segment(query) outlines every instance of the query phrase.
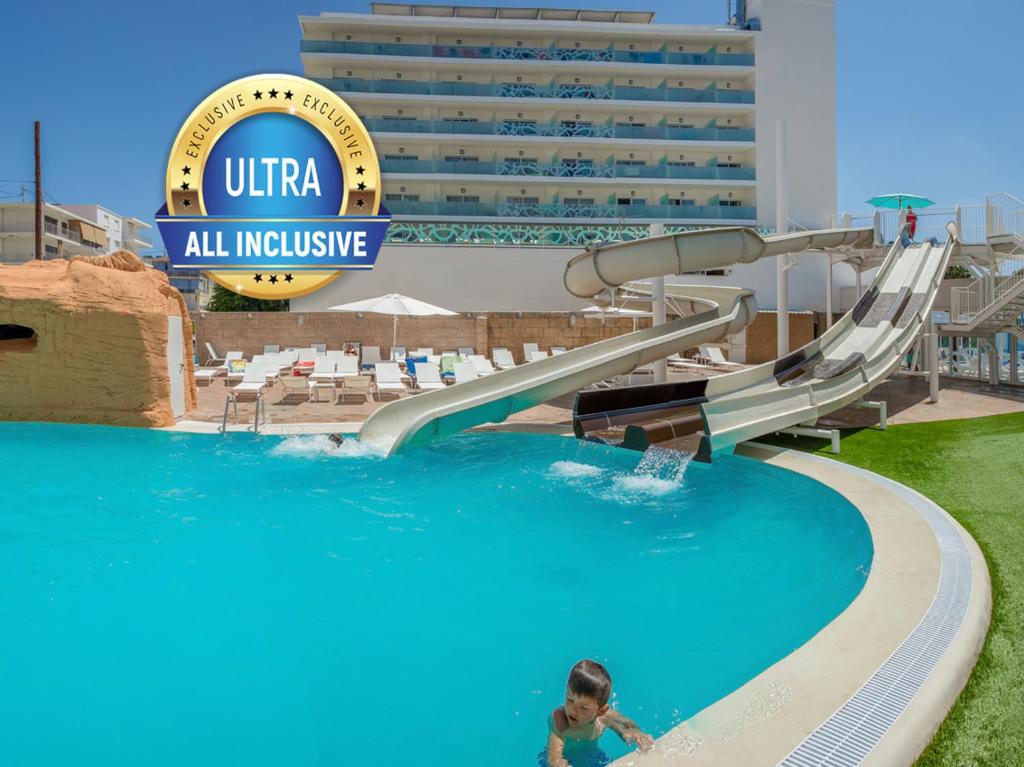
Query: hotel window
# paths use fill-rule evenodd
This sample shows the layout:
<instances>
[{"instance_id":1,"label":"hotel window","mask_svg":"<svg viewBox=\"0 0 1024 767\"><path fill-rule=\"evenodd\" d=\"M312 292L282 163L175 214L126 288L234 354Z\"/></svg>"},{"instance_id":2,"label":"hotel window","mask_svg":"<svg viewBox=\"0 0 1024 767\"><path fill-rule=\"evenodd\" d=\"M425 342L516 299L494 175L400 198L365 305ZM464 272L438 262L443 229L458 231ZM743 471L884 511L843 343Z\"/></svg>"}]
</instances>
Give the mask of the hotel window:
<instances>
[{"instance_id":1,"label":"hotel window","mask_svg":"<svg viewBox=\"0 0 1024 767\"><path fill-rule=\"evenodd\" d=\"M740 168L741 164L737 162L718 162L716 167L723 168Z\"/></svg>"},{"instance_id":2,"label":"hotel window","mask_svg":"<svg viewBox=\"0 0 1024 767\"><path fill-rule=\"evenodd\" d=\"M479 157L465 156L444 156L444 162L479 162Z\"/></svg>"},{"instance_id":3,"label":"hotel window","mask_svg":"<svg viewBox=\"0 0 1024 767\"><path fill-rule=\"evenodd\" d=\"M414 161L419 159L417 155L391 154L385 154L382 158L386 161Z\"/></svg>"},{"instance_id":4,"label":"hotel window","mask_svg":"<svg viewBox=\"0 0 1024 767\"><path fill-rule=\"evenodd\" d=\"M419 201L420 197L420 194L388 193L385 196L385 201L395 202L398 201Z\"/></svg>"},{"instance_id":5,"label":"hotel window","mask_svg":"<svg viewBox=\"0 0 1024 767\"><path fill-rule=\"evenodd\" d=\"M738 207L742 206L742 202L738 200L719 200L719 206L724 207Z\"/></svg>"},{"instance_id":6,"label":"hotel window","mask_svg":"<svg viewBox=\"0 0 1024 767\"><path fill-rule=\"evenodd\" d=\"M682 167L695 167L695 161L667 161L667 166Z\"/></svg>"},{"instance_id":7,"label":"hotel window","mask_svg":"<svg viewBox=\"0 0 1024 767\"><path fill-rule=\"evenodd\" d=\"M478 195L446 195L446 202L453 203L479 203L480 199Z\"/></svg>"},{"instance_id":8,"label":"hotel window","mask_svg":"<svg viewBox=\"0 0 1024 767\"><path fill-rule=\"evenodd\" d=\"M538 158L524 157L505 157L504 162L512 164L534 164L538 163Z\"/></svg>"},{"instance_id":9,"label":"hotel window","mask_svg":"<svg viewBox=\"0 0 1024 767\"><path fill-rule=\"evenodd\" d=\"M643 198L623 198L621 197L616 200L617 205L622 206L640 206L646 204L646 200Z\"/></svg>"},{"instance_id":10,"label":"hotel window","mask_svg":"<svg viewBox=\"0 0 1024 767\"><path fill-rule=\"evenodd\" d=\"M387 115L380 119L386 120L407 121L415 121L417 118L413 116L391 115Z\"/></svg>"},{"instance_id":11,"label":"hotel window","mask_svg":"<svg viewBox=\"0 0 1024 767\"><path fill-rule=\"evenodd\" d=\"M678 206L694 206L696 202L692 199L677 198L675 199L670 199L668 203Z\"/></svg>"},{"instance_id":12,"label":"hotel window","mask_svg":"<svg viewBox=\"0 0 1024 767\"><path fill-rule=\"evenodd\" d=\"M615 122L616 127L647 127L647 124L642 122Z\"/></svg>"},{"instance_id":13,"label":"hotel window","mask_svg":"<svg viewBox=\"0 0 1024 767\"><path fill-rule=\"evenodd\" d=\"M539 197L529 196L508 196L505 202L518 204L533 205L539 204Z\"/></svg>"},{"instance_id":14,"label":"hotel window","mask_svg":"<svg viewBox=\"0 0 1024 767\"><path fill-rule=\"evenodd\" d=\"M475 123L479 122L479 118L453 117L442 117L442 122L459 123Z\"/></svg>"},{"instance_id":15,"label":"hotel window","mask_svg":"<svg viewBox=\"0 0 1024 767\"><path fill-rule=\"evenodd\" d=\"M563 205L567 208L575 208L593 206L595 202L594 198L566 198Z\"/></svg>"},{"instance_id":16,"label":"hotel window","mask_svg":"<svg viewBox=\"0 0 1024 767\"><path fill-rule=\"evenodd\" d=\"M618 160L618 159L614 161L616 166L642 166L646 163L642 160L631 159L629 160Z\"/></svg>"}]
</instances>

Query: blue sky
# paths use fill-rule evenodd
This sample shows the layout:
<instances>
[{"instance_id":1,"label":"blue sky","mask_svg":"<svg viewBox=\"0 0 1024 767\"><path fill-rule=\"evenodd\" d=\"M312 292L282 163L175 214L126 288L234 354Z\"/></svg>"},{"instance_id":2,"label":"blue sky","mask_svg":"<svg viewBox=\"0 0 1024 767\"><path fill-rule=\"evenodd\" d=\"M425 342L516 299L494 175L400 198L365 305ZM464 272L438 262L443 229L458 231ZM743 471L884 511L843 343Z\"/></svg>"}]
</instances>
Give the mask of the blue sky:
<instances>
[{"instance_id":1,"label":"blue sky","mask_svg":"<svg viewBox=\"0 0 1024 767\"><path fill-rule=\"evenodd\" d=\"M9 197L32 178L32 121L43 121L44 190L50 200L69 203L98 202L118 212L149 220L162 202L162 182L168 147L185 116L211 89L242 75L274 71L300 73L298 15L332 11L368 12L369 0L339 0L332 3L253 0L153 2L7 2L0 38L3 61L0 76L4 105L0 113L0 197ZM1024 111L1024 79L1016 55L1024 19L1024 4L1011 0L966 3L961 0L837 0L837 78L839 206L841 210L866 210L863 200L874 194L900 190L929 195L940 204L980 202L985 194L1005 190L1024 198L1024 154L1020 150ZM502 4L611 8L628 6L654 10L664 23L722 23L725 13L723 0L658 0L654 2L511 2Z\"/></svg>"}]
</instances>

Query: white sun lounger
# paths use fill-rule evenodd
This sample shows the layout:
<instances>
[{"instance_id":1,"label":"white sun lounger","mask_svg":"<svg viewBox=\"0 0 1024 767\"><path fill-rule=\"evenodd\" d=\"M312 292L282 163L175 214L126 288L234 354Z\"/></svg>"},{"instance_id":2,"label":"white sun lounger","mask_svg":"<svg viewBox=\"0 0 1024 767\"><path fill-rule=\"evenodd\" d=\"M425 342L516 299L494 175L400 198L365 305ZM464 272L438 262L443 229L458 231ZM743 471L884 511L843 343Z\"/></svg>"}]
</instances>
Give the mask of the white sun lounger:
<instances>
[{"instance_id":1,"label":"white sun lounger","mask_svg":"<svg viewBox=\"0 0 1024 767\"><path fill-rule=\"evenodd\" d=\"M359 371L359 358L355 355L345 355L336 362L337 377L358 375Z\"/></svg>"},{"instance_id":2,"label":"white sun lounger","mask_svg":"<svg viewBox=\"0 0 1024 767\"><path fill-rule=\"evenodd\" d=\"M384 362L376 364L374 376L376 380L376 388L379 400L383 392L392 392L396 393L401 397L409 393L409 390L401 380L401 373L398 364L394 362Z\"/></svg>"},{"instance_id":3,"label":"white sun lounger","mask_svg":"<svg viewBox=\"0 0 1024 767\"><path fill-rule=\"evenodd\" d=\"M566 347L558 346L551 346L550 349L551 356L553 356L565 353L567 351Z\"/></svg>"},{"instance_id":4,"label":"white sun lounger","mask_svg":"<svg viewBox=\"0 0 1024 767\"><path fill-rule=\"evenodd\" d=\"M309 382L327 382L332 384L336 376L336 363L333 359L326 356L318 356L315 361L313 370L309 376Z\"/></svg>"},{"instance_id":5,"label":"white sun lounger","mask_svg":"<svg viewBox=\"0 0 1024 767\"><path fill-rule=\"evenodd\" d=\"M224 368L218 367L211 367L209 368L199 368L194 371L195 380L197 384L204 383L209 386L216 377L225 373Z\"/></svg>"},{"instance_id":6,"label":"white sun lounger","mask_svg":"<svg viewBox=\"0 0 1024 767\"><path fill-rule=\"evenodd\" d=\"M241 382L231 388L230 394L234 400L240 394L250 394L257 395L270 384L267 379L268 373L272 373L276 376L276 371L262 363L251 362L246 368Z\"/></svg>"},{"instance_id":7,"label":"white sun lounger","mask_svg":"<svg viewBox=\"0 0 1024 767\"><path fill-rule=\"evenodd\" d=\"M362 364L362 368L366 369L374 367L376 363L383 361L380 355L380 346L363 346Z\"/></svg>"},{"instance_id":8,"label":"white sun lounger","mask_svg":"<svg viewBox=\"0 0 1024 767\"><path fill-rule=\"evenodd\" d=\"M470 362L457 362L454 366L454 371L455 383L458 384L473 380L479 377L475 363Z\"/></svg>"},{"instance_id":9,"label":"white sun lounger","mask_svg":"<svg viewBox=\"0 0 1024 767\"><path fill-rule=\"evenodd\" d=\"M279 344L265 344L263 352L265 354L278 354L281 350Z\"/></svg>"},{"instance_id":10,"label":"white sun lounger","mask_svg":"<svg viewBox=\"0 0 1024 767\"><path fill-rule=\"evenodd\" d=\"M390 361L396 362L400 360L404 360L407 355L406 347L402 346L392 346L390 349Z\"/></svg>"},{"instance_id":11,"label":"white sun lounger","mask_svg":"<svg viewBox=\"0 0 1024 767\"><path fill-rule=\"evenodd\" d=\"M311 346L318 355L324 355L327 351L327 343L313 343Z\"/></svg>"},{"instance_id":12,"label":"white sun lounger","mask_svg":"<svg viewBox=\"0 0 1024 767\"><path fill-rule=\"evenodd\" d=\"M546 351L538 350L534 350L529 353L527 360L529 362L533 362L549 358L548 357L548 353Z\"/></svg>"},{"instance_id":13,"label":"white sun lounger","mask_svg":"<svg viewBox=\"0 0 1024 767\"><path fill-rule=\"evenodd\" d=\"M420 362L415 364L415 376L417 389L425 391L426 390L442 389L446 387L440 376L440 372L438 367L434 362Z\"/></svg>"},{"instance_id":14,"label":"white sun lounger","mask_svg":"<svg viewBox=\"0 0 1024 767\"><path fill-rule=\"evenodd\" d=\"M416 349L414 353L409 356L418 357L425 356L429 357L434 355L434 351L432 347L421 347Z\"/></svg>"},{"instance_id":15,"label":"white sun lounger","mask_svg":"<svg viewBox=\"0 0 1024 767\"><path fill-rule=\"evenodd\" d=\"M467 347L458 347L457 351L460 356L468 358L474 356L474 351L473 347Z\"/></svg>"},{"instance_id":16,"label":"white sun lounger","mask_svg":"<svg viewBox=\"0 0 1024 767\"><path fill-rule=\"evenodd\" d=\"M539 347L537 343L523 343L524 361L531 361L531 354L538 351Z\"/></svg>"},{"instance_id":17,"label":"white sun lounger","mask_svg":"<svg viewBox=\"0 0 1024 767\"><path fill-rule=\"evenodd\" d=\"M721 348L716 346L703 345L699 346L700 358L707 361L710 364L730 368L734 368L742 367L739 363L731 362L724 357Z\"/></svg>"},{"instance_id":18,"label":"white sun lounger","mask_svg":"<svg viewBox=\"0 0 1024 767\"><path fill-rule=\"evenodd\" d=\"M508 349L499 349L493 349L493 357L495 366L501 370L511 369L517 367L511 353Z\"/></svg>"},{"instance_id":19,"label":"white sun lounger","mask_svg":"<svg viewBox=\"0 0 1024 767\"><path fill-rule=\"evenodd\" d=\"M479 377L493 374L497 372L494 368L490 360L481 355L470 355L469 360L476 368Z\"/></svg>"}]
</instances>

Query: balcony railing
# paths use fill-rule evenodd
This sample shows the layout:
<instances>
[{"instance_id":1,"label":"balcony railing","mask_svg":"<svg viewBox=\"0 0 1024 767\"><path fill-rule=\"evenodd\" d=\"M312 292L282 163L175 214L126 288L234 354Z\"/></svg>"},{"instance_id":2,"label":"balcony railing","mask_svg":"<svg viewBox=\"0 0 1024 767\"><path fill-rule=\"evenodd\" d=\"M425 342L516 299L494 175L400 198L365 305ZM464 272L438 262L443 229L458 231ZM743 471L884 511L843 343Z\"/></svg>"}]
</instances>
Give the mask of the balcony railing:
<instances>
[{"instance_id":1,"label":"balcony railing","mask_svg":"<svg viewBox=\"0 0 1024 767\"><path fill-rule=\"evenodd\" d=\"M303 40L300 51L312 53L345 53L352 54L495 60L601 61L627 63L710 66L736 66L753 67L755 55L743 53L719 53L715 51L700 53L616 50L612 47L602 49L582 48L495 46L450 46L422 44Z\"/></svg>"},{"instance_id":2,"label":"balcony railing","mask_svg":"<svg viewBox=\"0 0 1024 767\"><path fill-rule=\"evenodd\" d=\"M755 168L732 168L714 166L630 165L566 163L554 162L545 163L514 161L447 161L387 158L381 161L381 170L386 173L441 173L508 176L533 176L579 178L691 179L702 180L755 180Z\"/></svg>"},{"instance_id":3,"label":"balcony railing","mask_svg":"<svg viewBox=\"0 0 1024 767\"><path fill-rule=\"evenodd\" d=\"M754 141L756 132L752 129L720 128L716 127L692 128L673 126L626 126L603 123L514 121L488 122L378 118L365 118L364 123L371 132L402 132L428 134L499 135L526 136L585 137L687 141Z\"/></svg>"},{"instance_id":4,"label":"balcony railing","mask_svg":"<svg viewBox=\"0 0 1024 767\"><path fill-rule=\"evenodd\" d=\"M628 100L667 102L754 104L754 92L735 89L721 89L713 86L703 89L582 84L563 84L432 82L390 79L370 80L355 78L314 78L316 82L339 93L356 92L416 95L443 95L487 97Z\"/></svg>"},{"instance_id":5,"label":"balcony railing","mask_svg":"<svg viewBox=\"0 0 1024 767\"><path fill-rule=\"evenodd\" d=\"M756 208L751 206L735 206L703 205L683 206L666 204L654 205L574 204L567 203L461 202L449 202L393 200L385 202L392 214L412 216L441 216L458 218L467 217L565 218L570 219L593 218L615 219L620 218L669 219L673 220L688 219L756 220Z\"/></svg>"}]
</instances>

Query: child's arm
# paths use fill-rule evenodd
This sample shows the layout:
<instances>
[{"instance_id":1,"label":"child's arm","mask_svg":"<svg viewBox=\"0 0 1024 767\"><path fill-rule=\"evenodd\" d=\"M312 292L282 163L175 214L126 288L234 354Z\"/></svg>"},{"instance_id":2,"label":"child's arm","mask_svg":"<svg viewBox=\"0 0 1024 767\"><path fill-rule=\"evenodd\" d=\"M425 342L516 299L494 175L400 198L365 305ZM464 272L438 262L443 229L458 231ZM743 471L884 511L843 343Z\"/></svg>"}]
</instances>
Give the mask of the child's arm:
<instances>
[{"instance_id":1,"label":"child's arm","mask_svg":"<svg viewBox=\"0 0 1024 767\"><path fill-rule=\"evenodd\" d=\"M563 740L555 731L549 733L547 748L547 763L548 767L570 767L569 762L563 757L564 744Z\"/></svg>"},{"instance_id":2,"label":"child's arm","mask_svg":"<svg viewBox=\"0 0 1024 767\"><path fill-rule=\"evenodd\" d=\"M554 711L549 719L549 732L546 757L548 767L571 767L563 755L564 747L564 741L559 733L569 726L561 707Z\"/></svg>"},{"instance_id":3,"label":"child's arm","mask_svg":"<svg viewBox=\"0 0 1024 767\"><path fill-rule=\"evenodd\" d=\"M611 708L602 718L605 724L614 731L624 742L636 745L641 752L648 751L653 745L653 738L639 729L638 725L632 720Z\"/></svg>"}]
</instances>

